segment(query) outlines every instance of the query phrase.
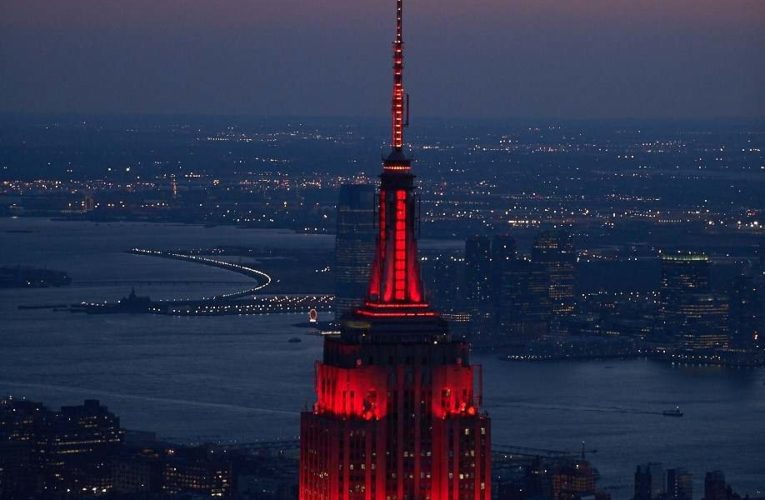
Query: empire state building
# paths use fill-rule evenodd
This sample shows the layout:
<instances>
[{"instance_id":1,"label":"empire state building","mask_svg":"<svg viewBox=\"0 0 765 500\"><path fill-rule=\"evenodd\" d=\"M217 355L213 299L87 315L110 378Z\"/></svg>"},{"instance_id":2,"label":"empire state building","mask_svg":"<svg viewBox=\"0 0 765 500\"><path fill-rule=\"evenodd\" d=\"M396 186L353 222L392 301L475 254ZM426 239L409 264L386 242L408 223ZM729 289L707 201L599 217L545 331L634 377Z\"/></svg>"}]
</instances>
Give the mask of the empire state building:
<instances>
[{"instance_id":1,"label":"empire state building","mask_svg":"<svg viewBox=\"0 0 765 500\"><path fill-rule=\"evenodd\" d=\"M316 363L315 404L301 415L300 500L356 500L491 499L490 419L481 409L481 368L470 365L468 344L450 337L446 322L427 303L420 276L415 227L418 219L417 198L411 161L404 152L404 133L408 112L403 82L403 0L396 0L396 35L393 45L392 149L384 161L376 204L377 235L375 252L366 299L360 308L342 318L341 335L325 338L322 361Z\"/></svg>"}]
</instances>

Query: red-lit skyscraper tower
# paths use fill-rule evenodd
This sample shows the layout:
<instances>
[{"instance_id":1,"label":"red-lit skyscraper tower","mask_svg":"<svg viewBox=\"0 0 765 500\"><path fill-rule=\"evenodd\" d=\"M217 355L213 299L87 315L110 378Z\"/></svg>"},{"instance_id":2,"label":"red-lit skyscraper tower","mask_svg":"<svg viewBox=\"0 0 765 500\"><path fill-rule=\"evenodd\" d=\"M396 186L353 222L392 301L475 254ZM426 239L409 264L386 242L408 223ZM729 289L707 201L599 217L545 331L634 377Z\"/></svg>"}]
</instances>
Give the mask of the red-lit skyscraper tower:
<instances>
[{"instance_id":1,"label":"red-lit skyscraper tower","mask_svg":"<svg viewBox=\"0 0 765 500\"><path fill-rule=\"evenodd\" d=\"M364 306L342 319L341 335L325 338L323 360L316 365L316 404L301 415L300 500L338 499L356 500L487 499L491 498L490 420L481 410L480 371L469 363L467 344L450 338L446 323L426 302L420 278L415 233L417 208L411 162L404 153L405 99L403 75L402 0L397 0L397 27L394 48L391 152L383 163L378 204L378 237L367 297Z\"/></svg>"}]
</instances>

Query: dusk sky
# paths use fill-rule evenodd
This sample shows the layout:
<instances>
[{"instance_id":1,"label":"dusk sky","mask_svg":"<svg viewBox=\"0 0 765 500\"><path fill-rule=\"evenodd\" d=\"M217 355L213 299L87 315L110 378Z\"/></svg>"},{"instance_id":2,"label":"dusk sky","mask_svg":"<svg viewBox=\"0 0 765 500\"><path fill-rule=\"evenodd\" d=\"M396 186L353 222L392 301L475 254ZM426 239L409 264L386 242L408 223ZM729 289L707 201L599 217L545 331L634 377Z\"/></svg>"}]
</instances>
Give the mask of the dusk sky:
<instances>
[{"instance_id":1,"label":"dusk sky","mask_svg":"<svg viewBox=\"0 0 765 500\"><path fill-rule=\"evenodd\" d=\"M390 89L390 44L393 34L394 0L1 0L0 5L0 111L166 113L385 117ZM407 0L405 16L406 83L415 117L676 118L765 117L765 0Z\"/></svg>"}]
</instances>

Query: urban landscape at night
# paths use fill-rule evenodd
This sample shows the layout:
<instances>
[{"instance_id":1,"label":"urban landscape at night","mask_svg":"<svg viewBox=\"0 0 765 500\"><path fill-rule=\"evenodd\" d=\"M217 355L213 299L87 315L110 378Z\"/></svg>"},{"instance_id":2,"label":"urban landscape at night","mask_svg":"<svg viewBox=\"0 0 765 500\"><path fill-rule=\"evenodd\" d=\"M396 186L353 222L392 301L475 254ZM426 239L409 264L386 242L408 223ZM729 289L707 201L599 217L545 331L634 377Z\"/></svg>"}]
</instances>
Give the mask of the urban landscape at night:
<instances>
[{"instance_id":1,"label":"urban landscape at night","mask_svg":"<svg viewBox=\"0 0 765 500\"><path fill-rule=\"evenodd\" d=\"M550 500L764 500L765 496L765 71L765 8L753 0L723 8L710 0L631 3L486 2L480 5L422 0L330 0L321 12L301 0L266 1L257 9L247 0L216 7L208 0L127 6L83 0L37 12L36 1L9 8L0 32L0 114L0 500L49 499ZM584 37L577 22L601 34Z\"/></svg>"}]
</instances>

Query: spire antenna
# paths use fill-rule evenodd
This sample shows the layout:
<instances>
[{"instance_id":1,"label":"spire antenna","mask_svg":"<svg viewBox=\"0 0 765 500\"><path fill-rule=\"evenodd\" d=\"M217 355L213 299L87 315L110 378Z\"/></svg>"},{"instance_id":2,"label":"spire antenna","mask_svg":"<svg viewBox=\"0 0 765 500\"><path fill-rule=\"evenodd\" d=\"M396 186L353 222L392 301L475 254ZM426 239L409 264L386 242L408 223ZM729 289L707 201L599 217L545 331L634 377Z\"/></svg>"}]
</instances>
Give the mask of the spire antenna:
<instances>
[{"instance_id":1,"label":"spire antenna","mask_svg":"<svg viewBox=\"0 0 765 500\"><path fill-rule=\"evenodd\" d=\"M403 129L405 125L404 120L404 107L405 93L403 85L403 62L404 58L403 51L403 0L396 0L396 35L393 45L393 77L392 114L392 135L391 146L394 151L402 151L404 142Z\"/></svg>"}]
</instances>

